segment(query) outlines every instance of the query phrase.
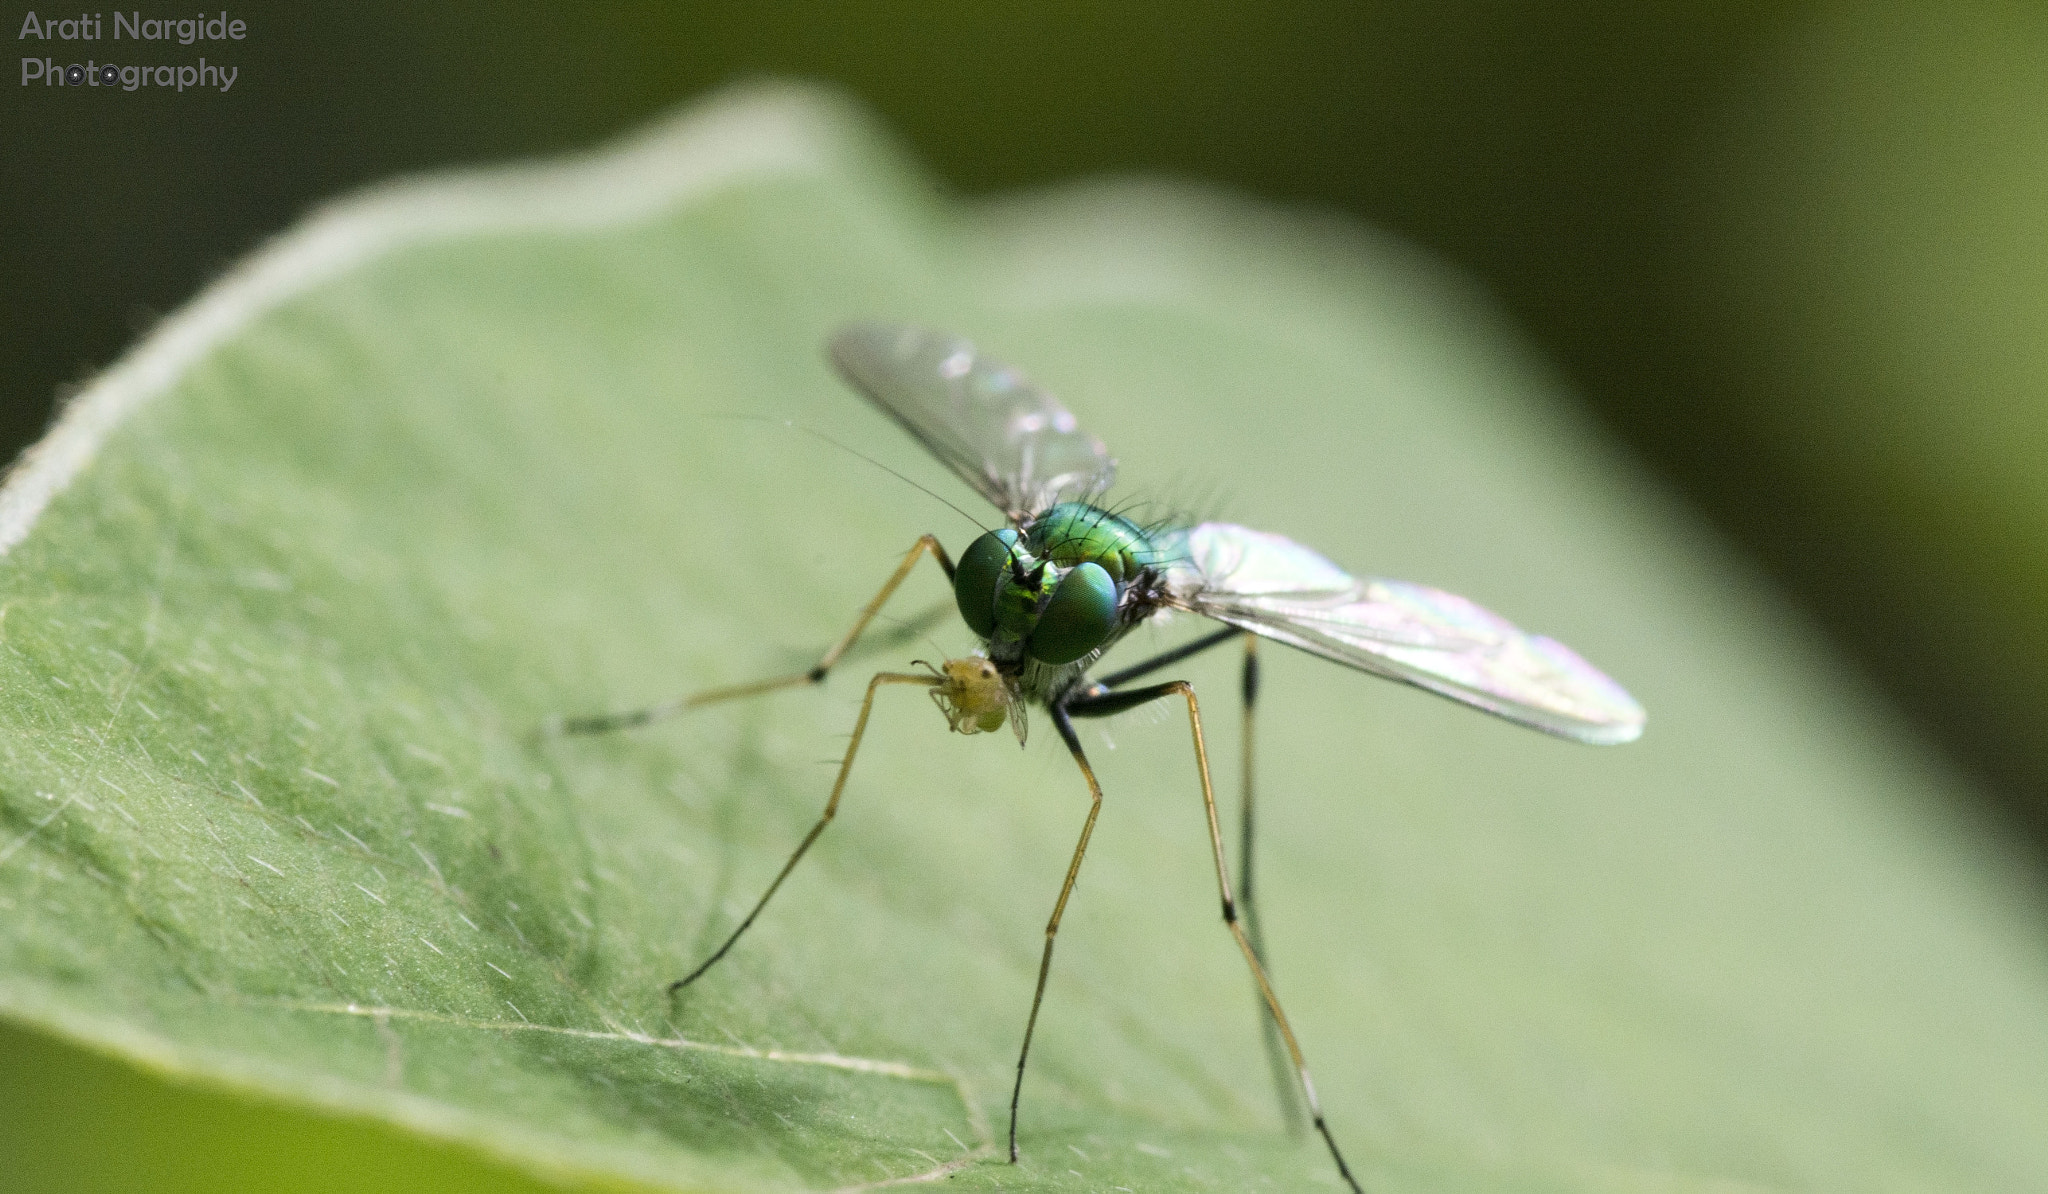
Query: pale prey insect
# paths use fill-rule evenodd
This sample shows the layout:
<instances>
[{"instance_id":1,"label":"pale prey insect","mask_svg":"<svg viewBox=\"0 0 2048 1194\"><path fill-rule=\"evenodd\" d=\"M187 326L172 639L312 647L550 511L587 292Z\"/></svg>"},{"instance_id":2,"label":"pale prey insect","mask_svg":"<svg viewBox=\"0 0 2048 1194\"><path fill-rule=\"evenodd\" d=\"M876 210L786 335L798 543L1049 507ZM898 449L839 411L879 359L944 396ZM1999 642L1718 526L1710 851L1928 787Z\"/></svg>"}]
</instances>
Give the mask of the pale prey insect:
<instances>
[{"instance_id":1,"label":"pale prey insect","mask_svg":"<svg viewBox=\"0 0 2048 1194\"><path fill-rule=\"evenodd\" d=\"M1353 577L1318 554L1281 536L1220 522L1147 528L1096 504L1113 483L1116 462L1055 398L956 337L911 327L866 323L847 326L830 339L828 354L846 380L1000 510L1007 525L977 537L955 564L933 534L921 536L842 638L807 672L699 693L641 710L561 721L564 732L589 733L624 728L711 703L822 681L925 554L948 576L960 616L983 644L979 652L917 673L881 672L871 678L824 811L751 910L723 943L670 990L693 983L732 948L836 813L878 690L887 685L924 685L958 733L992 732L1008 722L1022 743L1027 704L1045 709L1085 780L1092 801L1051 913L1011 1098L1009 1157L1017 1160L1017 1119L1026 1064L1059 928L1101 808L1102 791L1072 723L1171 698L1186 704L1224 919L1252 974L1286 1108L1296 1090L1345 1182L1360 1190L1325 1121L1303 1054L1265 969L1252 900L1252 716L1258 689L1256 638L1269 638L1358 669L1412 684L1538 730L1592 744L1628 743L1642 733L1644 711L1623 689L1559 642L1527 633L1462 597L1407 582ZM1240 853L1235 890L1226 860L1196 694L1185 680L1129 687L1130 682L1243 635L1244 757ZM1087 672L1127 631L1168 609L1199 614L1225 625L1203 637L1099 679Z\"/></svg>"}]
</instances>

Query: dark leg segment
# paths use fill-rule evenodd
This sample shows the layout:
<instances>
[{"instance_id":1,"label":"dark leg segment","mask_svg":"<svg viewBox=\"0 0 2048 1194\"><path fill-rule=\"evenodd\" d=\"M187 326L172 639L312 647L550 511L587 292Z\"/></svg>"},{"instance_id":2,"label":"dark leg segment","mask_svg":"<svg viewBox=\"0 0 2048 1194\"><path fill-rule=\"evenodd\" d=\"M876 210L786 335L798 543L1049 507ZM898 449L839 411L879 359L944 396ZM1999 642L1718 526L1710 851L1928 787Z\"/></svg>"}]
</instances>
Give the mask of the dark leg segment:
<instances>
[{"instance_id":1,"label":"dark leg segment","mask_svg":"<svg viewBox=\"0 0 2048 1194\"><path fill-rule=\"evenodd\" d=\"M1078 758L1080 749L1072 736L1067 714L1086 717L1104 716L1169 696L1181 696L1187 705L1212 848L1224 920L1239 947L1288 1054L1313 1125L1323 1139L1340 1174L1354 1194L1363 1194L1359 1183L1351 1173L1327 1125L1302 1052L1266 972L1241 920L1230 884L1199 709L1192 686L1181 680L1130 691L1078 697L1055 713ZM1014 1136L1015 1101L1013 1096L1013 1142Z\"/></svg>"},{"instance_id":2,"label":"dark leg segment","mask_svg":"<svg viewBox=\"0 0 2048 1194\"><path fill-rule=\"evenodd\" d=\"M1260 678L1256 636L1246 634L1241 689L1243 702L1240 830L1241 840L1237 892L1241 915L1254 954L1270 976L1271 964L1263 939L1254 895L1255 827L1255 714ZM1300 1133L1303 1123L1298 1092L1289 1068L1278 1026L1260 997L1258 1015L1282 1119L1290 1134Z\"/></svg>"},{"instance_id":3,"label":"dark leg segment","mask_svg":"<svg viewBox=\"0 0 2048 1194\"><path fill-rule=\"evenodd\" d=\"M593 734L635 727L711 704L807 684L821 684L833 666L856 641L897 588L908 577L920 556L930 553L951 581L955 565L934 536L926 534L908 551L892 575L861 612L852 628L822 656L817 665L803 672L743 684L710 689L645 708L616 713L572 718L550 718L542 732L557 734Z\"/></svg>"},{"instance_id":4,"label":"dark leg segment","mask_svg":"<svg viewBox=\"0 0 2048 1194\"><path fill-rule=\"evenodd\" d=\"M670 984L667 989L671 995L692 983L727 954L740 937L751 925L800 860L834 817L839 804L866 727L876 692L884 684L913 684L929 688L939 682L938 678L928 675L889 673L877 673L870 681L848 746L828 801L820 817L798 846L752 909L721 945L688 975Z\"/></svg>"},{"instance_id":5,"label":"dark leg segment","mask_svg":"<svg viewBox=\"0 0 2048 1194\"><path fill-rule=\"evenodd\" d=\"M1091 682L1088 687L1089 693L1105 692L1199 653L1247 632L1234 627L1226 627L1177 648L1169 650L1132 666Z\"/></svg>"}]
</instances>

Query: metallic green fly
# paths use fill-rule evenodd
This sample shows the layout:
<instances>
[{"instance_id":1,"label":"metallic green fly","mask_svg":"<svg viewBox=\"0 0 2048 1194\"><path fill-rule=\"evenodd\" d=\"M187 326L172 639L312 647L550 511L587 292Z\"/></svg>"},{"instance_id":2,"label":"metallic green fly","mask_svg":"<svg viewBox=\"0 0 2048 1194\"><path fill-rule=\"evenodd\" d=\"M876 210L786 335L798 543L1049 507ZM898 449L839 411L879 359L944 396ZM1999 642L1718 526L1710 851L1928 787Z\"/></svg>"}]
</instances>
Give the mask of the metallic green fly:
<instances>
[{"instance_id":1,"label":"metallic green fly","mask_svg":"<svg viewBox=\"0 0 2048 1194\"><path fill-rule=\"evenodd\" d=\"M1006 524L975 539L955 563L933 535L921 536L842 638L809 671L695 694L647 709L563 721L562 732L593 733L628 727L721 701L822 681L927 553L947 575L961 618L984 643L979 652L918 673L883 672L872 676L824 811L738 928L671 992L694 982L731 949L835 815L879 689L889 685L924 686L958 733L992 732L1007 722L1023 742L1028 704L1044 708L1079 768L1093 799L1052 910L1010 1104L1009 1157L1017 1161L1017 1120L1025 1067L1059 928L1101 807L1102 793L1072 720L1105 717L1165 698L1183 702L1188 713L1225 924L1251 971L1286 1108L1297 1090L1345 1182L1360 1191L1326 1123L1300 1047L1264 966L1252 896L1252 715L1258 688L1256 639L1269 638L1357 669L1412 684L1531 728L1592 744L1619 744L1640 736L1645 712L1623 689L1562 644L1524 631L1464 598L1413 583L1351 576L1315 552L1280 536L1220 522L1147 529L1096 504L1113 484L1116 461L1052 396L956 337L911 327L865 323L845 327L829 343L829 355L846 380L1003 513ZM1244 758L1239 868L1234 891L1221 835L1197 696L1185 680L1129 687L1131 682L1243 635ZM1205 637L1097 679L1088 670L1134 626L1165 610L1195 613L1224 624Z\"/></svg>"}]
</instances>

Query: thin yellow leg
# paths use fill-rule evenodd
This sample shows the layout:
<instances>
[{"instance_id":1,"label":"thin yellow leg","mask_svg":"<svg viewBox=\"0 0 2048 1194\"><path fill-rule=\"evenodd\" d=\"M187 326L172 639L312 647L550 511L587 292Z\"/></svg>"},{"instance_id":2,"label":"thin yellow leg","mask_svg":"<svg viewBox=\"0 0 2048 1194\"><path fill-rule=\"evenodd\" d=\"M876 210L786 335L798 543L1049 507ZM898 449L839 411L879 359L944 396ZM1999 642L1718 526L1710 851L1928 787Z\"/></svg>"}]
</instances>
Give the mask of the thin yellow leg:
<instances>
[{"instance_id":1,"label":"thin yellow leg","mask_svg":"<svg viewBox=\"0 0 2048 1194\"><path fill-rule=\"evenodd\" d=\"M1162 690L1184 696L1187 706L1226 925L1237 943L1289 1054L1314 1127L1321 1134L1342 1178L1356 1194L1363 1194L1360 1185L1351 1173L1327 1125L1302 1052L1259 957L1240 920L1232 897L1198 704L1192 686L1181 680L1160 686Z\"/></svg>"},{"instance_id":2,"label":"thin yellow leg","mask_svg":"<svg viewBox=\"0 0 2048 1194\"><path fill-rule=\"evenodd\" d=\"M870 681L845 754L827 803L820 817L805 836L752 909L718 949L686 976L670 984L666 990L672 994L693 982L726 955L743 933L748 929L800 860L835 816L857 752L862 740L876 693L884 684L912 684L930 687L942 682L942 678L929 675L890 673L876 673Z\"/></svg>"},{"instance_id":3,"label":"thin yellow leg","mask_svg":"<svg viewBox=\"0 0 2048 1194\"><path fill-rule=\"evenodd\" d=\"M1283 1043L1308 1111L1340 1174L1354 1194L1362 1194L1327 1125L1299 1045L1250 936L1242 920L1231 887L1198 703L1192 686L1184 681L1173 681L1140 689L1093 693L1070 701L1053 711L1078 759L1079 749L1066 716L1106 716L1170 696L1178 696L1186 701L1224 921L1244 957L1269 1016ZM1253 679L1247 686L1248 699L1252 694Z\"/></svg>"},{"instance_id":4,"label":"thin yellow leg","mask_svg":"<svg viewBox=\"0 0 2048 1194\"><path fill-rule=\"evenodd\" d=\"M707 689L659 704L629 711L572 718L550 717L543 726L544 734L594 734L639 726L700 707L795 686L821 683L834 665L855 642L898 587L908 577L920 557L929 552L950 578L955 566L934 535L926 534L908 551L894 572L861 612L851 629L823 654L818 663L806 671L743 684Z\"/></svg>"},{"instance_id":5,"label":"thin yellow leg","mask_svg":"<svg viewBox=\"0 0 2048 1194\"><path fill-rule=\"evenodd\" d=\"M1054 722L1083 775L1091 794L1091 804L1045 932L1046 939L1023 1043L1019 1055L1010 1111L1009 1142L1009 1161L1014 1164L1018 1161L1017 1124L1023 1077L1036 1022L1045 992L1056 936L1102 805L1102 791L1066 713L1055 706L1051 711Z\"/></svg>"}]
</instances>

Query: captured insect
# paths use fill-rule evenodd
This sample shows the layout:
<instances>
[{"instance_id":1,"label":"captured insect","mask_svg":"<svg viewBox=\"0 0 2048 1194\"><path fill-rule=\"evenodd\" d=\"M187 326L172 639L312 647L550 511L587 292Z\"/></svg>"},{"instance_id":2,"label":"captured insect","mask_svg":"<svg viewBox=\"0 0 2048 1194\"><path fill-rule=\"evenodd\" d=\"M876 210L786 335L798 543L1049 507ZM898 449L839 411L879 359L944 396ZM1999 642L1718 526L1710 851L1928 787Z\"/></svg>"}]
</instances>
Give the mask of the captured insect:
<instances>
[{"instance_id":1,"label":"captured insect","mask_svg":"<svg viewBox=\"0 0 2048 1194\"><path fill-rule=\"evenodd\" d=\"M1114 482L1116 462L1054 397L958 337L912 327L861 322L841 329L828 343L829 357L847 381L1002 512L1006 525L978 536L955 562L931 533L917 540L845 634L806 672L700 692L645 709L560 721L561 733L596 733L634 726L715 703L823 681L925 555L932 557L949 579L960 617L982 642L979 652L915 672L881 672L871 677L824 811L746 916L717 949L668 989L673 993L697 980L732 949L836 814L879 689L897 684L924 687L957 733L989 732L1008 724L1022 744L1029 704L1044 709L1078 767L1092 800L1050 916L1010 1104L1009 1160L1017 1161L1017 1124L1025 1069L1060 926L1104 798L1072 721L1109 716L1162 699L1185 703L1225 923L1251 972L1286 1108L1296 1091L1346 1184L1360 1190L1327 1125L1302 1050L1266 971L1254 909L1252 728L1258 688L1257 640L1265 637L1360 670L1414 685L1528 727L1590 744L1620 744L1640 736L1645 713L1625 690L1554 639L1529 634L1463 597L1412 583L1350 576L1324 557L1281 536L1226 523L1144 527L1097 504ZM1130 687L1131 683L1239 636L1245 645L1242 668L1244 759L1236 884L1226 860L1197 694L1185 680ZM1089 669L1134 626L1164 611L1188 611L1224 624L1207 635L1098 679Z\"/></svg>"}]
</instances>

